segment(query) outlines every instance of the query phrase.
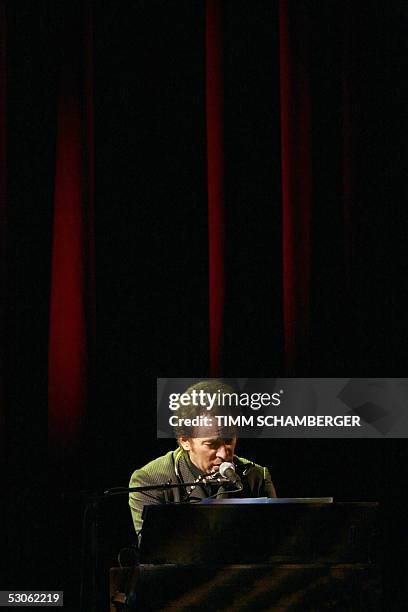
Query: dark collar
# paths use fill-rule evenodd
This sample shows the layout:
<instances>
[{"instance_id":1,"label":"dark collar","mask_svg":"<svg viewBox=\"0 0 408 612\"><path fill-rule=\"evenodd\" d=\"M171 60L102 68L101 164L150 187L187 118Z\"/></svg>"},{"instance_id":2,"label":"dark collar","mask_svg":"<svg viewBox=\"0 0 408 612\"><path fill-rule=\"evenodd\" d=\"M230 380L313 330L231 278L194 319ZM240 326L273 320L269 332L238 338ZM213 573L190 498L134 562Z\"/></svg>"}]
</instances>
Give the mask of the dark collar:
<instances>
[{"instance_id":1,"label":"dark collar","mask_svg":"<svg viewBox=\"0 0 408 612\"><path fill-rule=\"evenodd\" d=\"M199 476L203 474L193 463L190 458L189 454L187 451L183 451L183 457L185 461L187 467L191 473L193 477L193 480L197 479Z\"/></svg>"}]
</instances>

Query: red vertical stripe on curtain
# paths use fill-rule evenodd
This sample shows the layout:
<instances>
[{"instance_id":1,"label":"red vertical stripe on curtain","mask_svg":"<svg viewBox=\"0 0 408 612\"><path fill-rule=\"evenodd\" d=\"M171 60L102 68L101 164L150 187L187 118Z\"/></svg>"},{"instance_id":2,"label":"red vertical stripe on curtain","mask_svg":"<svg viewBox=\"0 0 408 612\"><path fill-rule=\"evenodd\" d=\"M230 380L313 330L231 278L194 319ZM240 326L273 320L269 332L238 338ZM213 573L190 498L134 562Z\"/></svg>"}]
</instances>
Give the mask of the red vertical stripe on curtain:
<instances>
[{"instance_id":1,"label":"red vertical stripe on curtain","mask_svg":"<svg viewBox=\"0 0 408 612\"><path fill-rule=\"evenodd\" d=\"M207 136L208 210L209 254L209 310L210 332L210 376L220 376L220 360L223 329L224 285L224 212L223 206L224 194L223 176L224 172L223 124L222 48L221 21L221 2L217 0L207 0L206 5L206 114Z\"/></svg>"},{"instance_id":2,"label":"red vertical stripe on curtain","mask_svg":"<svg viewBox=\"0 0 408 612\"><path fill-rule=\"evenodd\" d=\"M49 425L51 438L55 441L72 442L79 433L86 397L86 342L84 276L84 212L80 107L77 92L72 92L72 80L69 85L65 74L65 82L61 90L59 103L56 172L52 258L49 352Z\"/></svg>"},{"instance_id":3,"label":"red vertical stripe on curtain","mask_svg":"<svg viewBox=\"0 0 408 612\"><path fill-rule=\"evenodd\" d=\"M6 253L5 243L6 233L6 126L6 14L5 5L2 1L0 4L0 291L2 295L2 299L0 299L0 443L3 447L3 437L5 418L4 374L5 360L4 349L5 351L5 315L4 308L5 302L4 295L6 288L6 265L5 261Z\"/></svg>"},{"instance_id":4,"label":"red vertical stripe on curtain","mask_svg":"<svg viewBox=\"0 0 408 612\"><path fill-rule=\"evenodd\" d=\"M90 68L90 48L78 67L74 55L65 57L59 98L53 231L49 344L49 431L51 441L57 444L67 445L77 442L81 431L87 398L88 353L88 323L90 306L90 279L93 275L92 264L92 238L91 225L93 209L93 200L92 121L90 94L91 81L84 89L83 77ZM87 94L88 100L84 99L84 90Z\"/></svg>"},{"instance_id":5,"label":"red vertical stripe on curtain","mask_svg":"<svg viewBox=\"0 0 408 612\"><path fill-rule=\"evenodd\" d=\"M281 128L282 187L283 213L283 294L285 366L288 373L294 372L297 364L307 365L309 361L310 278L310 266L311 262L310 241L312 181L311 176L311 116L310 89L308 69L308 34L307 21L296 3L280 0L279 7L280 63Z\"/></svg>"},{"instance_id":6,"label":"red vertical stripe on curtain","mask_svg":"<svg viewBox=\"0 0 408 612\"><path fill-rule=\"evenodd\" d=\"M93 51L94 47L93 42L93 19L92 8L89 6L87 18L85 36L85 59L84 72L86 115L86 121L87 166L87 221L88 259L88 296L89 328L88 339L94 342L96 335L96 299L95 276L95 218L94 189L95 181L94 158L94 115L93 94L94 90Z\"/></svg>"}]
</instances>

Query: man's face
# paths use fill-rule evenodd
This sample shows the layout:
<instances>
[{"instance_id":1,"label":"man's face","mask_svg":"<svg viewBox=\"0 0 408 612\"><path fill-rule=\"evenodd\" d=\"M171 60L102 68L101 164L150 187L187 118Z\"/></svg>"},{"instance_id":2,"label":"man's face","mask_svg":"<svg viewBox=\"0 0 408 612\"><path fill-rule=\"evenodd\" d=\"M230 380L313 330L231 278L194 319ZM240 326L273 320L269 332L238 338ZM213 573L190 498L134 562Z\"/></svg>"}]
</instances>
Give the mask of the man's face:
<instances>
[{"instance_id":1,"label":"man's face","mask_svg":"<svg viewBox=\"0 0 408 612\"><path fill-rule=\"evenodd\" d=\"M189 438L182 437L180 440L183 449L189 452L189 457L192 462L202 473L207 474L216 472L221 464L226 461L230 463L233 459L236 442L236 437L225 439L215 437Z\"/></svg>"}]
</instances>

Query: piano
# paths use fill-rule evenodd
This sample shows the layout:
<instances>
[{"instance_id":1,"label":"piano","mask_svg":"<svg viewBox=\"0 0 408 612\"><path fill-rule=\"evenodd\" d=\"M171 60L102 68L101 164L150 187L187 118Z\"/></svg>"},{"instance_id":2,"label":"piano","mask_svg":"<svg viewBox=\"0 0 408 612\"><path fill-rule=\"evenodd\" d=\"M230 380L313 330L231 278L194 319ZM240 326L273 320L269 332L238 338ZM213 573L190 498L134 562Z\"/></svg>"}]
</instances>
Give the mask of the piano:
<instances>
[{"instance_id":1,"label":"piano","mask_svg":"<svg viewBox=\"0 0 408 612\"><path fill-rule=\"evenodd\" d=\"M139 566L125 569L126 575L121 587L123 596L118 598L111 610L272 610L381 610L381 546L378 502L333 502L332 498L254 498L242 499L204 500L198 503L150 505L144 507L144 523Z\"/></svg>"}]
</instances>

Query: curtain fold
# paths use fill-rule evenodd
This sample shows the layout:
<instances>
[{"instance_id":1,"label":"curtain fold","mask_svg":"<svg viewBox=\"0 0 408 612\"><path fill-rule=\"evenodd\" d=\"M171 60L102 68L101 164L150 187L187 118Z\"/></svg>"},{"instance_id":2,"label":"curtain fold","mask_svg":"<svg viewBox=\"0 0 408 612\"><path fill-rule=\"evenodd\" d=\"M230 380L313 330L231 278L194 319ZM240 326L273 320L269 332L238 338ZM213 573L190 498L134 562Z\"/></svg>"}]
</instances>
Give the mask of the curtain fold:
<instances>
[{"instance_id":1,"label":"curtain fold","mask_svg":"<svg viewBox=\"0 0 408 612\"><path fill-rule=\"evenodd\" d=\"M309 35L310 31L309 15L305 5L279 0L281 128L282 206L282 224L283 246L282 252L283 284L282 298L283 303L284 351L286 372L291 374L299 365L305 371L310 365L310 307L311 253L312 191L312 133Z\"/></svg>"},{"instance_id":2,"label":"curtain fold","mask_svg":"<svg viewBox=\"0 0 408 612\"><path fill-rule=\"evenodd\" d=\"M222 27L221 4L218 0L206 0L206 44L205 49L206 71L206 114L207 136L207 179L208 201L209 289L209 318L210 376L219 376L221 367L220 362L222 350L223 327L224 291L224 154L223 131L223 83L222 60Z\"/></svg>"},{"instance_id":3,"label":"curtain fold","mask_svg":"<svg viewBox=\"0 0 408 612\"><path fill-rule=\"evenodd\" d=\"M5 5L2 1L0 4L0 448L2 448L4 443L4 435L6 412L5 384L6 342L5 332L6 324L6 315L5 311L6 303L6 227L7 220L6 207L6 127L7 123L6 92L6 12Z\"/></svg>"},{"instance_id":4,"label":"curtain fold","mask_svg":"<svg viewBox=\"0 0 408 612\"><path fill-rule=\"evenodd\" d=\"M65 447L79 441L83 429L89 386L90 358L90 345L93 328L94 306L93 179L92 50L92 41L90 15L84 9L79 30L81 34L80 45L75 34L78 30L77 15L68 14L64 40L63 58L58 106L58 125L57 129L54 216L52 235L48 383L49 415L49 433L51 443Z\"/></svg>"}]
</instances>

